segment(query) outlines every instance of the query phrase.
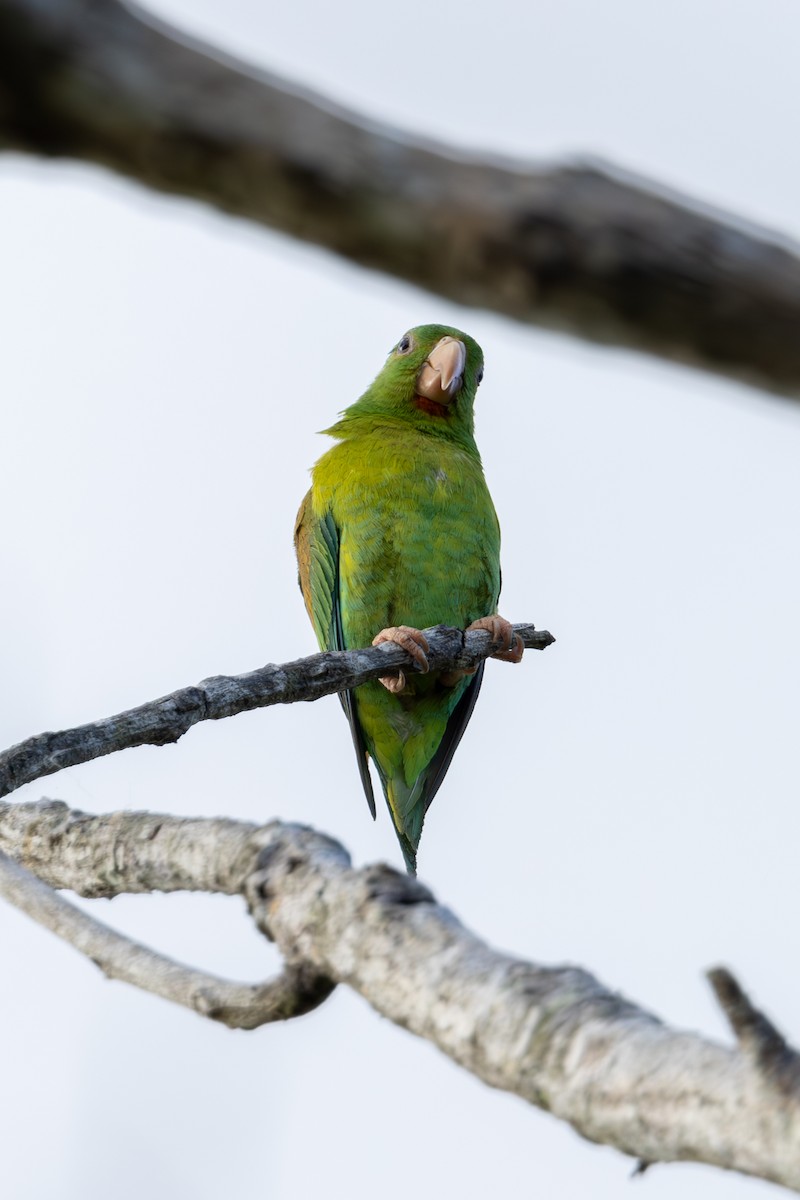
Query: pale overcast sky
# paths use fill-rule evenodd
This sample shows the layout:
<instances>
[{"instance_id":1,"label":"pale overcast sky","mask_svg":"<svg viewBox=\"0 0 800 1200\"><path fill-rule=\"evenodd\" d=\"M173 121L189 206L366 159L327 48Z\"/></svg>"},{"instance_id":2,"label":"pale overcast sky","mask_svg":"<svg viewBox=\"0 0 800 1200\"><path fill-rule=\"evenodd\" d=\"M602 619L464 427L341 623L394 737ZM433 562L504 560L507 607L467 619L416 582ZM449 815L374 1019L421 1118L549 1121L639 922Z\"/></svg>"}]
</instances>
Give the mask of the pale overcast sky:
<instances>
[{"instance_id":1,"label":"pale overcast sky","mask_svg":"<svg viewBox=\"0 0 800 1200\"><path fill-rule=\"evenodd\" d=\"M483 344L487 369L477 408L477 437L503 528L504 614L552 629L558 644L515 669L490 663L477 711L425 826L420 876L471 927L499 947L542 962L577 962L672 1023L728 1040L702 972L727 964L794 1042L800 1042L800 974L792 931L800 892L797 715L800 656L800 407L691 371L529 330L388 280L184 201L156 197L93 168L0 157L0 320L6 336L0 367L5 424L0 493L6 585L0 592L0 743L105 715L209 675L297 657L316 648L296 586L290 531L310 465L327 445L316 433L364 389L406 327L433 320L465 328ZM777 1193L766 1185L695 1166L659 1167L630 1184L631 1162L515 1099L489 1090L341 989L318 1013L287 1025L234 1034L103 977L73 951L10 909L1 910L3 1086L0 1090L4 1200L319 1198L483 1197L738 1200ZM169 0L157 12L218 45L382 119L459 144L533 156L595 155L800 238L800 159L797 154L797 5L787 2L496 2L469 17L460 3L259 5L253 0ZM344 841L357 862L401 860L386 813L370 822L339 703L332 699L198 727L175 747L130 751L26 788L19 799L50 795L92 812L124 807L309 822ZM101 917L184 960L239 978L264 978L276 961L232 899L175 896L124 898L92 906Z\"/></svg>"}]
</instances>

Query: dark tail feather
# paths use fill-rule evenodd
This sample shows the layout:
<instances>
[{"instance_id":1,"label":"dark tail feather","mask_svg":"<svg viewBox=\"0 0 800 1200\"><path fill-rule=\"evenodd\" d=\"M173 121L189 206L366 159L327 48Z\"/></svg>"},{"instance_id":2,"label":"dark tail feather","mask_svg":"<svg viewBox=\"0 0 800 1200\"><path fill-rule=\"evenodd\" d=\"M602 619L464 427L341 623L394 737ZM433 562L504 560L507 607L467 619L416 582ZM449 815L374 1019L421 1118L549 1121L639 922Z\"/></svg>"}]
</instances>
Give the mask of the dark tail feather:
<instances>
[{"instance_id":1,"label":"dark tail feather","mask_svg":"<svg viewBox=\"0 0 800 1200\"><path fill-rule=\"evenodd\" d=\"M482 684L485 664L483 661L470 680L449 719L444 736L434 756L424 773L424 812L426 812L440 787L471 716Z\"/></svg>"},{"instance_id":2,"label":"dark tail feather","mask_svg":"<svg viewBox=\"0 0 800 1200\"><path fill-rule=\"evenodd\" d=\"M401 831L396 830L403 856L407 872L410 876L416 876L417 872L417 852L410 840Z\"/></svg>"},{"instance_id":3,"label":"dark tail feather","mask_svg":"<svg viewBox=\"0 0 800 1200\"><path fill-rule=\"evenodd\" d=\"M348 720L363 788L372 817L376 820L376 808L373 789L368 764L368 756L361 727L355 709L353 692L348 690L338 694L339 698Z\"/></svg>"}]
</instances>

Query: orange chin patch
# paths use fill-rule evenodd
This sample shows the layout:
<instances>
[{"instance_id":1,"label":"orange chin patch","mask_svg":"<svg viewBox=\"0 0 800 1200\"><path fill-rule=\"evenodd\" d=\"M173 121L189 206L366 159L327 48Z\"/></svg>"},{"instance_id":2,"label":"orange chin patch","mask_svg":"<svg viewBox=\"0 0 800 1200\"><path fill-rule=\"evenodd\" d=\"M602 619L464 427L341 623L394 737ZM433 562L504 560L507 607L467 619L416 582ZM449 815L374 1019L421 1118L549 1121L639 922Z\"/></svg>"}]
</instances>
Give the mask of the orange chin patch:
<instances>
[{"instance_id":1,"label":"orange chin patch","mask_svg":"<svg viewBox=\"0 0 800 1200\"><path fill-rule=\"evenodd\" d=\"M449 406L445 404L441 404L433 400L416 393L414 399L415 405L422 411L430 415L440 417L446 417L449 413Z\"/></svg>"}]
</instances>

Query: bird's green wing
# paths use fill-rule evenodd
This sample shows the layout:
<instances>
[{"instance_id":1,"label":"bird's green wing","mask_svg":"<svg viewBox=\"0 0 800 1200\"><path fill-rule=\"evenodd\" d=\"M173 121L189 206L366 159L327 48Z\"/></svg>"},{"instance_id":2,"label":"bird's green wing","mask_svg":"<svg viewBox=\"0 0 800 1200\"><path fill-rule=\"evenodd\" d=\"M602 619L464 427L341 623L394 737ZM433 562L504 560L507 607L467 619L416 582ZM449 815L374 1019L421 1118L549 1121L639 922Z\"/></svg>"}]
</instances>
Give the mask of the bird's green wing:
<instances>
[{"instance_id":1,"label":"bird's green wing","mask_svg":"<svg viewBox=\"0 0 800 1200\"><path fill-rule=\"evenodd\" d=\"M320 648L324 650L344 650L339 579L339 554L340 534L331 512L326 512L321 518L313 512L310 490L301 504L295 526L295 546L298 564L298 581ZM376 814L374 795L369 771L367 751L352 691L348 690L338 694L349 723L361 779L368 805L374 820Z\"/></svg>"}]
</instances>

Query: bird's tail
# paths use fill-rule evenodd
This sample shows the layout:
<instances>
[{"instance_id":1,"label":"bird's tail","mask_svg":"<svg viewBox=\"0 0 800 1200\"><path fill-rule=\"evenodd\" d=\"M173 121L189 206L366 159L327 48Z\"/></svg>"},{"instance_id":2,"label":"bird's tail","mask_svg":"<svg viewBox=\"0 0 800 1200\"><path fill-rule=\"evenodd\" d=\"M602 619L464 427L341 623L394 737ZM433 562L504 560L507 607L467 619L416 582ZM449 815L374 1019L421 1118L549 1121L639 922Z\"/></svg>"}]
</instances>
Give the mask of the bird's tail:
<instances>
[{"instance_id":1,"label":"bird's tail","mask_svg":"<svg viewBox=\"0 0 800 1200\"><path fill-rule=\"evenodd\" d=\"M384 792L408 873L415 876L417 868L417 853L429 800L426 794L424 774L416 780L413 786L409 787L403 778L391 778L384 783Z\"/></svg>"},{"instance_id":2,"label":"bird's tail","mask_svg":"<svg viewBox=\"0 0 800 1200\"><path fill-rule=\"evenodd\" d=\"M416 876L417 872L417 851L409 839L398 829L397 834L404 860L407 872L410 876Z\"/></svg>"},{"instance_id":3,"label":"bird's tail","mask_svg":"<svg viewBox=\"0 0 800 1200\"><path fill-rule=\"evenodd\" d=\"M452 689L451 707L441 739L433 756L411 785L407 783L401 763L390 775L384 772L376 755L370 750L371 757L375 763L409 875L416 875L416 857L426 812L439 789L470 717L479 692L483 675L483 663L473 676Z\"/></svg>"},{"instance_id":4,"label":"bird's tail","mask_svg":"<svg viewBox=\"0 0 800 1200\"><path fill-rule=\"evenodd\" d=\"M402 775L388 776L383 772L377 759L373 756L389 811L402 853L407 871L411 876L416 876L417 866L417 853L427 806L424 796L424 778L418 778L413 786L407 785Z\"/></svg>"}]
</instances>

